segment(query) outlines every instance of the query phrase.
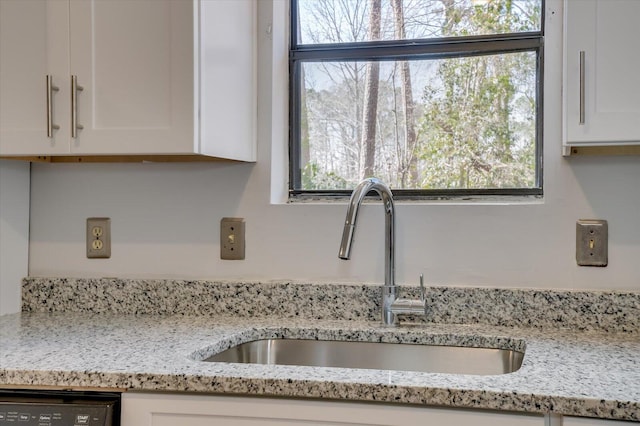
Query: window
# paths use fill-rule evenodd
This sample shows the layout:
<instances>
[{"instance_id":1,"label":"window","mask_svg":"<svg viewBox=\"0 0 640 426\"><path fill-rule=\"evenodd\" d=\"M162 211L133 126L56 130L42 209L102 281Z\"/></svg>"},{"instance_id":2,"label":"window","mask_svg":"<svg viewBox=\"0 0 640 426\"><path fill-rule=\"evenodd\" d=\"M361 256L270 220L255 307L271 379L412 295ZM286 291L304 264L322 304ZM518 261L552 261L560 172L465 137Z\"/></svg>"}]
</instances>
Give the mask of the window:
<instances>
[{"instance_id":1,"label":"window","mask_svg":"<svg viewBox=\"0 0 640 426\"><path fill-rule=\"evenodd\" d=\"M542 57L543 53L542 0L291 0L291 28L290 73L291 79L290 192L292 196L348 194L362 178L375 176L389 184L396 196L418 197L468 195L542 195Z\"/></svg>"}]
</instances>

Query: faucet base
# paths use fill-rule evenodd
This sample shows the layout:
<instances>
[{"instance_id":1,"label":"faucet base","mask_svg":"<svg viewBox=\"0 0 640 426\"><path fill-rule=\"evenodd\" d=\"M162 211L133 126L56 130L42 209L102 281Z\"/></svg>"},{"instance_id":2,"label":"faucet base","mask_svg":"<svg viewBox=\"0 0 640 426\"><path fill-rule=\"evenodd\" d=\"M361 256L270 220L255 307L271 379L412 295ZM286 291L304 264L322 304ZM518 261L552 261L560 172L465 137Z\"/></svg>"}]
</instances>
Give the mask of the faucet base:
<instances>
[{"instance_id":1,"label":"faucet base","mask_svg":"<svg viewBox=\"0 0 640 426\"><path fill-rule=\"evenodd\" d=\"M396 314L392 310L392 304L396 301L397 297L397 286L393 285L384 285L382 288L383 293L382 296L382 324L385 326L396 326L398 323L398 319Z\"/></svg>"}]
</instances>

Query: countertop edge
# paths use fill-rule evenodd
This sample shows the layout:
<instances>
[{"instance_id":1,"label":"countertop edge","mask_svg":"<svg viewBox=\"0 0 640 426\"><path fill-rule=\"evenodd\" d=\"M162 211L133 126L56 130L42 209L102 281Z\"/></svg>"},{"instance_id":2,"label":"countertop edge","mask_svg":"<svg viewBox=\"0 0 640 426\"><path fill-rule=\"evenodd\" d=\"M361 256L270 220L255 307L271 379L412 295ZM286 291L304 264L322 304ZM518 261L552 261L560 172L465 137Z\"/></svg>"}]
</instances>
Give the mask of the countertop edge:
<instances>
[{"instance_id":1,"label":"countertop edge","mask_svg":"<svg viewBox=\"0 0 640 426\"><path fill-rule=\"evenodd\" d=\"M332 382L330 388L325 381L309 380L235 377L197 376L177 374L138 374L91 371L78 372L74 371L14 371L0 370L0 387L5 386L16 389L23 388L91 390L135 392L161 392L256 397L270 397L304 399L337 400L352 402L372 402L408 405L458 408L527 413L554 414L583 417L640 422L640 402L626 401L585 398L571 398L548 395L528 394L470 389L457 389L436 387L388 385ZM637 413L630 416L624 412ZM247 393L246 388L252 389Z\"/></svg>"}]
</instances>

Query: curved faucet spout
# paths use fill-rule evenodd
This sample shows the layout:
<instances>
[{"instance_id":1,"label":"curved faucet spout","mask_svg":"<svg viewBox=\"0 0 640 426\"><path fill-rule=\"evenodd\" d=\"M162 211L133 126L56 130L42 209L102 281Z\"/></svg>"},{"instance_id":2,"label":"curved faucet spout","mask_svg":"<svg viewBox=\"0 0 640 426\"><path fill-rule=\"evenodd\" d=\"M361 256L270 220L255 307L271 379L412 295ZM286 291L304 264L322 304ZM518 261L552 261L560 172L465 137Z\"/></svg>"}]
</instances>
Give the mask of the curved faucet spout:
<instances>
[{"instance_id":1,"label":"curved faucet spout","mask_svg":"<svg viewBox=\"0 0 640 426\"><path fill-rule=\"evenodd\" d=\"M392 192L388 186L377 178L368 178L359 183L353 192L350 199L346 216L342 238L338 255L340 259L348 260L350 257L351 248L356 226L357 217L359 209L365 197L369 192L374 191L381 197L385 211L385 279L383 291L383 323L386 325L393 325L397 322L395 316L391 311L391 305L397 296L397 291L395 283L395 220L394 216L395 212Z\"/></svg>"}]
</instances>

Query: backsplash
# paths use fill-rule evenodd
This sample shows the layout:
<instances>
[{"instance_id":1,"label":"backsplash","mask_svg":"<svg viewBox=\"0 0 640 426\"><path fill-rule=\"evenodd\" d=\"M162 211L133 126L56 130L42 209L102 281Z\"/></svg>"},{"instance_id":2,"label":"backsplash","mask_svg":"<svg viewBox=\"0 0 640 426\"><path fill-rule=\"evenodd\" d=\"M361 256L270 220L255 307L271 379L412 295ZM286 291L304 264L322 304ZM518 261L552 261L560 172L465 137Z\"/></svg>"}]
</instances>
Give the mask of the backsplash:
<instances>
[{"instance_id":1,"label":"backsplash","mask_svg":"<svg viewBox=\"0 0 640 426\"><path fill-rule=\"evenodd\" d=\"M22 310L26 312L82 312L130 314L230 316L263 318L268 316L289 318L379 321L380 311L381 287L376 285L321 284L282 282L237 282L193 280L43 278L30 277L23 280L22 293ZM554 328L568 328L581 331L640 332L640 292L612 292L493 288L443 287L426 287L427 310L426 318L414 318L416 322L444 324L476 324L511 327ZM417 297L417 287L408 287L401 290L403 297Z\"/></svg>"}]
</instances>

